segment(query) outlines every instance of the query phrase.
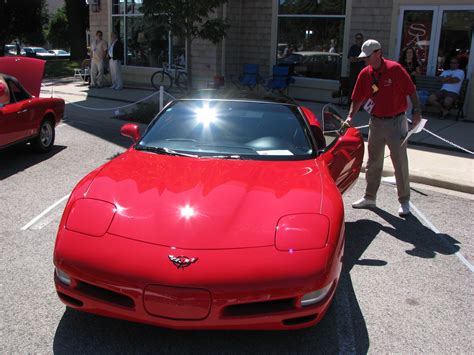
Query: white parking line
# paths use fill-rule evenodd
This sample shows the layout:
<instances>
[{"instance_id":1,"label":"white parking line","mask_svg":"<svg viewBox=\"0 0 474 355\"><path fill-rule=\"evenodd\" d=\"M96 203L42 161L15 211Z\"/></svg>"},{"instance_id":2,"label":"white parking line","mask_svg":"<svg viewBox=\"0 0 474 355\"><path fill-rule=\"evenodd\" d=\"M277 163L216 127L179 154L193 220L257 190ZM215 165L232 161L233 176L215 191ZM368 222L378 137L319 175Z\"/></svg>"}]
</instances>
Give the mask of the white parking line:
<instances>
[{"instance_id":1,"label":"white parking line","mask_svg":"<svg viewBox=\"0 0 474 355\"><path fill-rule=\"evenodd\" d=\"M63 197L47 208L37 216L21 228L21 230L26 230L38 221L61 203L68 198L70 194L67 194L67 195Z\"/></svg>"},{"instance_id":2,"label":"white parking line","mask_svg":"<svg viewBox=\"0 0 474 355\"><path fill-rule=\"evenodd\" d=\"M410 201L410 206L414 211L426 224L428 228L438 235L442 233L427 219L427 217L411 202ZM474 272L474 267L459 251L454 254L455 255L456 255L461 262L466 265L471 272ZM444 242L452 248L454 247L446 241L443 237L440 237L443 241Z\"/></svg>"}]
</instances>

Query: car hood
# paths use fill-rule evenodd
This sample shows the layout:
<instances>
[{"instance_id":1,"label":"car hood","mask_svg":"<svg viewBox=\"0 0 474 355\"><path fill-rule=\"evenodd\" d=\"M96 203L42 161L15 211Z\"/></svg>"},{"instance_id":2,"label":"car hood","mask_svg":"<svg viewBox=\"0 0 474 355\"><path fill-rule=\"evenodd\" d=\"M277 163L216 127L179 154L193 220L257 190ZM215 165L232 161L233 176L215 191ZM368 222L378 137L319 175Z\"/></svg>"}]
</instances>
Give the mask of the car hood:
<instances>
[{"instance_id":1,"label":"car hood","mask_svg":"<svg viewBox=\"0 0 474 355\"><path fill-rule=\"evenodd\" d=\"M321 204L321 177L315 160L297 161L263 161L202 159L152 154L131 149L107 164L94 179L86 195L87 198L98 199L114 203L117 209L108 233L149 243L185 249L219 249L269 246L274 244L275 230L279 217L294 213L319 213Z\"/></svg>"},{"instance_id":2,"label":"car hood","mask_svg":"<svg viewBox=\"0 0 474 355\"><path fill-rule=\"evenodd\" d=\"M32 95L39 97L40 93L42 80L44 72L45 62L44 60L24 57L12 57L0 57L0 73L6 74L15 77L28 92Z\"/></svg>"}]
</instances>

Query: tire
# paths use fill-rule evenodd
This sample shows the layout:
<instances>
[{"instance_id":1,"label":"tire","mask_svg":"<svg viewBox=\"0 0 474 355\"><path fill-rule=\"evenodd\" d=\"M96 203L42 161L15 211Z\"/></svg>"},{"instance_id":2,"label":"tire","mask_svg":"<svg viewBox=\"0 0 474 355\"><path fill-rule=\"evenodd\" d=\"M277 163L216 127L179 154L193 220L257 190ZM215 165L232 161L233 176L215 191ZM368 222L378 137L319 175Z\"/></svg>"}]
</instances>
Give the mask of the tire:
<instances>
[{"instance_id":1,"label":"tire","mask_svg":"<svg viewBox=\"0 0 474 355\"><path fill-rule=\"evenodd\" d=\"M188 89L188 81L187 74L183 72L180 72L177 77L176 81L178 88L182 91L187 91Z\"/></svg>"},{"instance_id":2,"label":"tire","mask_svg":"<svg viewBox=\"0 0 474 355\"><path fill-rule=\"evenodd\" d=\"M53 121L50 119L44 119L41 123L38 136L31 142L36 150L41 153L45 153L51 150L54 144L55 138L55 129Z\"/></svg>"},{"instance_id":3,"label":"tire","mask_svg":"<svg viewBox=\"0 0 474 355\"><path fill-rule=\"evenodd\" d=\"M161 85L162 86L163 86L165 91L168 91L171 87L173 83L173 80L171 76L167 73L163 71L157 71L152 75L151 79L151 83L153 87L157 90L159 90Z\"/></svg>"}]
</instances>

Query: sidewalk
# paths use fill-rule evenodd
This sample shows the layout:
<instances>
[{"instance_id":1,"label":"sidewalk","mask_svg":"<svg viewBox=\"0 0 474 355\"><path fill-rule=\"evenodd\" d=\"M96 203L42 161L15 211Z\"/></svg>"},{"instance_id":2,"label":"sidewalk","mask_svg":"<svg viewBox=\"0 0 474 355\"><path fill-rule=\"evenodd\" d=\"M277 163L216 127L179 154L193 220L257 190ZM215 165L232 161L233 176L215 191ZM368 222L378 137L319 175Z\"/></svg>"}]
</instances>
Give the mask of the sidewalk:
<instances>
[{"instance_id":1,"label":"sidewalk","mask_svg":"<svg viewBox=\"0 0 474 355\"><path fill-rule=\"evenodd\" d=\"M423 131L410 137L408 147L408 153L410 165L410 180L414 182L474 194L474 156L455 147ZM79 101L86 106L85 101L90 98L98 98L117 102L117 106L136 102L156 93L152 89L127 87L120 91L116 91L109 88L95 89L90 89L80 81L73 81L69 79L58 81L46 80L40 95L44 97L51 95L51 85L54 84L53 95L57 97L75 97L67 101ZM458 121L452 119L442 120L431 117L423 117L428 119L425 128L447 140L452 142L470 151L474 151L474 122ZM357 127L367 125L369 117L366 112L360 112L353 118L353 125ZM309 107L319 118L324 104L300 101L301 105ZM388 156L384 164L383 176L393 176L393 167ZM367 138L368 128L362 128L360 132ZM158 101L158 93L148 100ZM367 155L365 153L363 170L364 172ZM348 110L340 109L341 113L346 114ZM106 112L103 116L110 117L110 113ZM171 92L175 97L178 93ZM385 156L389 154L387 149Z\"/></svg>"}]
</instances>

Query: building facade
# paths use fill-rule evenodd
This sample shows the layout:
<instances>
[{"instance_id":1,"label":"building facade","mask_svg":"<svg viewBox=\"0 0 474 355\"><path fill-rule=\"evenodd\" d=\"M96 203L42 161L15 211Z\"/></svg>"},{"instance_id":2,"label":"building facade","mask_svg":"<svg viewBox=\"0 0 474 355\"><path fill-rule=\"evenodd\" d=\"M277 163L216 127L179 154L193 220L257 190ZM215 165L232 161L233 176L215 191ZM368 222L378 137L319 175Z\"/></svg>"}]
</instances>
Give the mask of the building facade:
<instances>
[{"instance_id":1,"label":"building facade","mask_svg":"<svg viewBox=\"0 0 474 355\"><path fill-rule=\"evenodd\" d=\"M474 121L474 91L472 83L474 60L470 54L474 46L474 6L471 0L258 0L230 0L213 15L228 19L231 26L225 39L217 45L201 40L194 40L192 44L192 63L195 86L205 87L218 74L228 79L240 75L244 63L259 63L261 76L270 76L272 66L277 64L286 65L290 64L295 75L289 94L296 98L327 102L334 101L331 94L338 89L340 78L348 75L348 62L347 54L357 33L362 33L365 39L374 38L381 42L385 58L397 60L402 50L409 46L414 48L420 62L423 75L438 76L454 55L459 59L469 81L465 103L466 119ZM90 0L90 31L92 36L98 30L102 30L105 38L109 38L112 31L119 33L125 45L124 80L131 84L148 85L153 72L165 62L184 62L185 50L184 41L167 33L161 33L144 22L140 9L143 0Z\"/></svg>"}]
</instances>

